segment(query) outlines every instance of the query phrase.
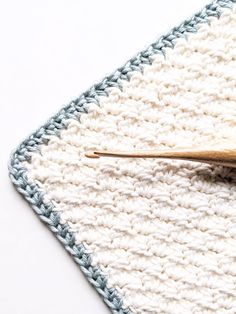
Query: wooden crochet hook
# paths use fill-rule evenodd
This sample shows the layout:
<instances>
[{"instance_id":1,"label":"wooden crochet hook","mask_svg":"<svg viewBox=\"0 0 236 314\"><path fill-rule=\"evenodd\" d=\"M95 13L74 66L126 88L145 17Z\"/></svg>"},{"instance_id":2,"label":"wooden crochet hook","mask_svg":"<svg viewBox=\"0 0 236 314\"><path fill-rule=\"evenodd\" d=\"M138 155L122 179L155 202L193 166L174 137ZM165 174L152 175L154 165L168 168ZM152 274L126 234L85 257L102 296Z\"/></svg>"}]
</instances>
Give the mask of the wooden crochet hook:
<instances>
[{"instance_id":1,"label":"wooden crochet hook","mask_svg":"<svg viewBox=\"0 0 236 314\"><path fill-rule=\"evenodd\" d=\"M214 147L210 148L200 148L196 149L186 148L155 151L147 151L143 150L137 151L96 151L90 152L85 154L86 157L91 158L109 157L124 158L148 158L171 159L186 160L199 162L211 164L220 165L236 168L236 148L232 148L228 147L224 148Z\"/></svg>"}]
</instances>

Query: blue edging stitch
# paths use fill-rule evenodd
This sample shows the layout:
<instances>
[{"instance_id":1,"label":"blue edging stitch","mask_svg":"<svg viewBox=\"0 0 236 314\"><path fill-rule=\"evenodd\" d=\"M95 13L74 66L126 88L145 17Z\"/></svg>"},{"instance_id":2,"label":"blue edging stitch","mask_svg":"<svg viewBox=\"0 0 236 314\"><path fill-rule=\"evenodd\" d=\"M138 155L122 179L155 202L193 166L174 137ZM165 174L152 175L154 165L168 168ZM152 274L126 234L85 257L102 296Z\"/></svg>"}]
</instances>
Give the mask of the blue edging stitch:
<instances>
[{"instance_id":1,"label":"blue edging stitch","mask_svg":"<svg viewBox=\"0 0 236 314\"><path fill-rule=\"evenodd\" d=\"M9 165L9 169L10 177L17 190L24 196L34 210L39 216L41 220L45 222L64 246L67 251L71 254L76 262L89 281L96 289L113 314L130 314L131 310L123 308L123 304L122 297L115 288L108 288L107 283L107 279L98 266L92 266L92 260L91 256L86 250L83 244L75 244L75 236L67 224L60 223L60 214L54 210L53 204L44 201L44 194L36 184L29 182L27 175L27 170L21 163L30 160L31 153L38 150L40 144L47 143L51 135L58 135L61 129L66 128L68 119L79 119L80 114L88 112L89 103L97 103L99 106L99 96L108 96L110 87L115 87L122 88L122 80L129 80L131 73L135 71L143 71L143 65L148 65L152 64L153 56L157 54L161 54L165 55L165 48L174 48L176 41L180 38L187 37L187 34L197 32L199 24L205 23L209 23L211 17L219 18L224 8L232 8L236 0L215 0L198 13L194 15L191 19L187 20L179 26L172 29L167 35L163 36L157 41L152 44L145 50L139 53L122 67L118 69L111 75L92 87L78 98L74 100L62 109L43 126L40 128L24 141L20 145L12 155Z\"/></svg>"}]
</instances>

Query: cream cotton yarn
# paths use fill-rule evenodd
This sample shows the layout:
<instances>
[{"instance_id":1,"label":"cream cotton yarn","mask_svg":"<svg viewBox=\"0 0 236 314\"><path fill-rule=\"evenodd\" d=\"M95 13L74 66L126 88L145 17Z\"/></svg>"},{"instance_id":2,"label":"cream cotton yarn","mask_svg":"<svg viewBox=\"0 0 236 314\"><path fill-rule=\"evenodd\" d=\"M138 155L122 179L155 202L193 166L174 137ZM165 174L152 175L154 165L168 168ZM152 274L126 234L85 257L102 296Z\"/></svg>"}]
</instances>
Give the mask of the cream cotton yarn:
<instances>
[{"instance_id":1,"label":"cream cotton yarn","mask_svg":"<svg viewBox=\"0 0 236 314\"><path fill-rule=\"evenodd\" d=\"M81 114L80 121L71 118L67 127L58 135L50 135L48 143L40 145L40 152L32 152L30 161L24 161L30 182L36 183L45 194L45 201L52 202L55 211L59 212L62 224L68 224L75 237L76 244L82 243L92 258L92 265L98 266L107 277L107 285L116 289L123 300L124 307L132 313L182 313L236 313L236 197L235 172L227 169L193 162L122 159L104 159L92 160L84 157L84 152L98 148L114 150L150 149L206 144L217 138L224 138L236 132L236 5L231 9L225 9L220 18L212 18L210 24L201 24L197 33L189 34L187 39L178 39L174 49L166 49L165 56L158 54L153 56L152 64L144 66L143 72L133 71L129 81L122 81L122 88L110 87L108 96L102 96L98 104L90 102L87 113Z\"/></svg>"}]
</instances>

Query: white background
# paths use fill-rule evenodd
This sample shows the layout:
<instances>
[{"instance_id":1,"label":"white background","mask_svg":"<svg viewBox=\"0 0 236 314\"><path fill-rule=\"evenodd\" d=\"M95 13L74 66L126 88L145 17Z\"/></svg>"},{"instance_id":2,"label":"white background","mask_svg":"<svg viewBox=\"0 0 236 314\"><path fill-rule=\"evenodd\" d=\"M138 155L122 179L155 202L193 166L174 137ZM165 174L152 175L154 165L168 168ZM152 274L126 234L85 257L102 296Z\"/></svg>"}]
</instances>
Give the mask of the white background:
<instances>
[{"instance_id":1,"label":"white background","mask_svg":"<svg viewBox=\"0 0 236 314\"><path fill-rule=\"evenodd\" d=\"M26 136L43 123L63 105L67 103L93 84L120 66L137 52L145 47L171 28L177 25L207 4L210 0L174 0L170 1L156 0L121 0L117 1L103 0L43 0L39 1L21 0L0 1L0 145L0 297L0 312L6 314L48 314L109 313L106 307L81 274L76 265L54 237L40 221L27 204L15 191L8 178L7 164L10 153Z\"/></svg>"}]
</instances>

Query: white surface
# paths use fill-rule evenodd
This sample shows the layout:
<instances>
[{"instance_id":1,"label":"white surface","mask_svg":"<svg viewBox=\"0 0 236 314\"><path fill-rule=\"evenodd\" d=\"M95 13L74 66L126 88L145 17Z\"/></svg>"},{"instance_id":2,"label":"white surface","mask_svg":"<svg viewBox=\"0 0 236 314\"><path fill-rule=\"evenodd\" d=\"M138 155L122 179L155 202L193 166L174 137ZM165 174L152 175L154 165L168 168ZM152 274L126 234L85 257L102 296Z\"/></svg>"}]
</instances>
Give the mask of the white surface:
<instances>
[{"instance_id":1,"label":"white surface","mask_svg":"<svg viewBox=\"0 0 236 314\"><path fill-rule=\"evenodd\" d=\"M69 256L54 237L40 221L23 199L15 191L8 178L7 165L10 153L15 146L63 105L122 64L140 50L177 24L194 13L210 1L204 0L185 0L167 1L155 0L143 1L121 0L115 3L108 0L94 1L58 0L44 1L0 1L0 37L1 41L0 78L0 112L1 116L0 135L1 148L0 157L1 180L0 195L1 199L0 212L0 245L1 249L0 268L0 296L1 312L5 314L39 314L109 313L98 296L89 285Z\"/></svg>"}]
</instances>

